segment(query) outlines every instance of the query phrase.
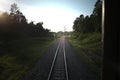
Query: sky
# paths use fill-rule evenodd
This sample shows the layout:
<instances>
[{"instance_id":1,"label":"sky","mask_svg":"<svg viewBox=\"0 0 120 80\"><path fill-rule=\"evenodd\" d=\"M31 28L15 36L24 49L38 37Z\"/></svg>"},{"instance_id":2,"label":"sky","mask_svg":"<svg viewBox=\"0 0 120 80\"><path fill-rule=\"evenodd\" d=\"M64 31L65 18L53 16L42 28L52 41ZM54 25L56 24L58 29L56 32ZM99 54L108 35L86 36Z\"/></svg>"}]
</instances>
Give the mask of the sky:
<instances>
[{"instance_id":1,"label":"sky","mask_svg":"<svg viewBox=\"0 0 120 80\"><path fill-rule=\"evenodd\" d=\"M66 31L70 31L74 30L72 28L74 20L82 14L85 16L88 15L92 14L92 12L94 8L94 4L95 4L97 0L0 0L0 11L9 11L10 7L11 4L16 3L18 6L21 12L25 15L26 19L28 19L28 23L29 22L33 21L35 23L39 22L43 22L43 27L55 32L62 31L63 31L65 26L66 30Z\"/></svg>"}]
</instances>

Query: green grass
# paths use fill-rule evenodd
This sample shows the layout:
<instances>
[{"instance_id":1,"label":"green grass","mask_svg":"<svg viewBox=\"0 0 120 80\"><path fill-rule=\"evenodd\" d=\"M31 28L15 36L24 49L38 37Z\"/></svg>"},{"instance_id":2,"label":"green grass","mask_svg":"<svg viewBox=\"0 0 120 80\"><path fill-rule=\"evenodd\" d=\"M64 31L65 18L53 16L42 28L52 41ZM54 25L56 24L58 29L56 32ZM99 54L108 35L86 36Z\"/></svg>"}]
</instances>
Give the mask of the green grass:
<instances>
[{"instance_id":1,"label":"green grass","mask_svg":"<svg viewBox=\"0 0 120 80\"><path fill-rule=\"evenodd\" d=\"M46 38L32 38L28 39L18 40L10 42L9 42L5 44L4 45L4 55L3 52L0 56L0 80L22 80L22 79L29 69L31 69L34 64L40 59L44 52L54 41L54 40Z\"/></svg>"},{"instance_id":2,"label":"green grass","mask_svg":"<svg viewBox=\"0 0 120 80\"><path fill-rule=\"evenodd\" d=\"M99 33L92 33L88 34L80 34L80 36L76 38L75 39L73 35L71 38L70 36L69 41L73 47L78 53L78 54L80 57L88 67L94 74L98 76L99 80L101 78L102 66L102 60L103 50L101 40L101 34Z\"/></svg>"}]
</instances>

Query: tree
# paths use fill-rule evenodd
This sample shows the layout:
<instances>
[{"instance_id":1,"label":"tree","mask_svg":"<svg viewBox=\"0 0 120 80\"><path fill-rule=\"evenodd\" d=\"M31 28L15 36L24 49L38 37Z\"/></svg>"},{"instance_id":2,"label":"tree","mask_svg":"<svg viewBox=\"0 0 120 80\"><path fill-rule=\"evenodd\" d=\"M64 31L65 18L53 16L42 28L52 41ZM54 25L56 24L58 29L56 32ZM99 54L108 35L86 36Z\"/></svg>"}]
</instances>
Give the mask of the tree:
<instances>
[{"instance_id":1,"label":"tree","mask_svg":"<svg viewBox=\"0 0 120 80\"><path fill-rule=\"evenodd\" d=\"M82 30L84 18L84 15L82 13L79 17L78 16L74 22L73 29L73 30L77 32L81 32Z\"/></svg>"},{"instance_id":2,"label":"tree","mask_svg":"<svg viewBox=\"0 0 120 80\"><path fill-rule=\"evenodd\" d=\"M95 32L101 32L101 22L102 18L101 20L102 16L102 1L101 0L97 0L97 3L96 1L95 6L93 12L90 16L90 18L88 15L84 17L84 16L82 13L79 17L78 16L74 22L73 28L74 32L86 33Z\"/></svg>"},{"instance_id":3,"label":"tree","mask_svg":"<svg viewBox=\"0 0 120 80\"><path fill-rule=\"evenodd\" d=\"M20 10L16 3L13 3L11 6L10 10L10 14L17 22L22 23L27 23L27 22L26 18Z\"/></svg>"},{"instance_id":4,"label":"tree","mask_svg":"<svg viewBox=\"0 0 120 80\"><path fill-rule=\"evenodd\" d=\"M18 14L19 9L16 3L13 3L11 6L10 10L10 14L14 14L12 15Z\"/></svg>"},{"instance_id":5,"label":"tree","mask_svg":"<svg viewBox=\"0 0 120 80\"><path fill-rule=\"evenodd\" d=\"M97 33L97 31L101 32L101 28L102 20L102 1L101 0L97 0L96 5L95 3L95 7L92 14L94 16L93 20L95 25L95 30Z\"/></svg>"},{"instance_id":6,"label":"tree","mask_svg":"<svg viewBox=\"0 0 120 80\"><path fill-rule=\"evenodd\" d=\"M6 12L1 15L3 16L0 16L0 41L9 41L19 39L33 37L49 37L51 35L50 30L44 28L43 26L43 22L39 22L36 24L33 23L33 21L29 23L27 23L27 19L26 18L20 10L17 5L18 4L13 3L15 4L12 4L10 10L10 14Z\"/></svg>"}]
</instances>

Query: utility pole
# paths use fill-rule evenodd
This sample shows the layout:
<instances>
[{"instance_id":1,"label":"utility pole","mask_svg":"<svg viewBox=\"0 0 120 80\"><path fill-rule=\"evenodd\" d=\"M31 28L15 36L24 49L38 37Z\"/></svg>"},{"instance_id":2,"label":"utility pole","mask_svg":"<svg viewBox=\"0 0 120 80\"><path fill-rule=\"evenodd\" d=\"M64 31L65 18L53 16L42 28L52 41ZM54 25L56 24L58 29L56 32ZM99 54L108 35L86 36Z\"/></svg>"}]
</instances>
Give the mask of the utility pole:
<instances>
[{"instance_id":1,"label":"utility pole","mask_svg":"<svg viewBox=\"0 0 120 80\"><path fill-rule=\"evenodd\" d=\"M102 42L104 45L104 28L105 16L105 0L102 0Z\"/></svg>"},{"instance_id":2,"label":"utility pole","mask_svg":"<svg viewBox=\"0 0 120 80\"><path fill-rule=\"evenodd\" d=\"M66 32L66 26L64 26L64 32Z\"/></svg>"},{"instance_id":3,"label":"utility pole","mask_svg":"<svg viewBox=\"0 0 120 80\"><path fill-rule=\"evenodd\" d=\"M64 36L66 31L66 26L64 26Z\"/></svg>"}]
</instances>

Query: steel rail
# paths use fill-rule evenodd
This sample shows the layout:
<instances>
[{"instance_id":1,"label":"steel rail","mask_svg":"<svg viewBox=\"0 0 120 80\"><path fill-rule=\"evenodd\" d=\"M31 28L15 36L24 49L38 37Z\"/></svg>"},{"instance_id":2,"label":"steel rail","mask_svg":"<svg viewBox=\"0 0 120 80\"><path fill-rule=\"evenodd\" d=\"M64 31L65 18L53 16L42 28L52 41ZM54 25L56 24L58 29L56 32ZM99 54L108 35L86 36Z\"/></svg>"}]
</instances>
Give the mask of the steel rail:
<instances>
[{"instance_id":1,"label":"steel rail","mask_svg":"<svg viewBox=\"0 0 120 80\"><path fill-rule=\"evenodd\" d=\"M65 66L66 76L66 80L68 80L68 72L66 60L65 49L65 41L63 45L64 58Z\"/></svg>"},{"instance_id":2,"label":"steel rail","mask_svg":"<svg viewBox=\"0 0 120 80\"><path fill-rule=\"evenodd\" d=\"M49 73L48 78L47 80L50 80L51 74L55 63L56 57L58 53L59 47L60 47L61 39L60 40L58 46L55 53L54 58L52 62L51 68Z\"/></svg>"}]
</instances>

